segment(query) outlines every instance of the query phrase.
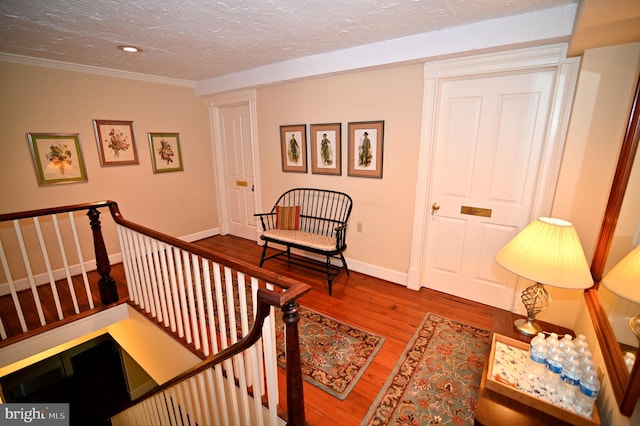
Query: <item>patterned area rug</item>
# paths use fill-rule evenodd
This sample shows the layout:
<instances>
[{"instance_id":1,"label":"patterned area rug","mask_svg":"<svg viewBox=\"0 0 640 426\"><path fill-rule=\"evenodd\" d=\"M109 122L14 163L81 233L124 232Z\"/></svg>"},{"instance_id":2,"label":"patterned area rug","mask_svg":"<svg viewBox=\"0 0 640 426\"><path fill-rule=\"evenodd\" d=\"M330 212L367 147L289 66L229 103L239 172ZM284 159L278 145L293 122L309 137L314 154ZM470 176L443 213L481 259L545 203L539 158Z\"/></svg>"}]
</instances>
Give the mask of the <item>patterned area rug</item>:
<instances>
[{"instance_id":1,"label":"patterned area rug","mask_svg":"<svg viewBox=\"0 0 640 426\"><path fill-rule=\"evenodd\" d=\"M299 337L300 341L302 372L304 380L316 386L341 400L346 398L366 369L384 342L384 338L354 327L304 307L300 307ZM276 328L277 352L278 365L285 368L284 335L284 325L281 319L277 315Z\"/></svg>"},{"instance_id":2,"label":"patterned area rug","mask_svg":"<svg viewBox=\"0 0 640 426\"><path fill-rule=\"evenodd\" d=\"M489 331L479 329L433 314L428 313L389 377L361 425L406 425L473 424L474 420L478 390L483 367L489 352L491 343Z\"/></svg>"}]
</instances>

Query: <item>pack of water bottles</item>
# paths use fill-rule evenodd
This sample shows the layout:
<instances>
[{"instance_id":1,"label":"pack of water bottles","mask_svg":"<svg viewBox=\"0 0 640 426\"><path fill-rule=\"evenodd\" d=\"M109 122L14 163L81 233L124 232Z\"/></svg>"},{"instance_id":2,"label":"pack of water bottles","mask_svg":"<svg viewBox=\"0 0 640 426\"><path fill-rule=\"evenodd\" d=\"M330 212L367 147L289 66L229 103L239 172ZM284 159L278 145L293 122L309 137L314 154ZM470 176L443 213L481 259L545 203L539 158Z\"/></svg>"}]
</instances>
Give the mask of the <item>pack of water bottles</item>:
<instances>
[{"instance_id":1,"label":"pack of water bottles","mask_svg":"<svg viewBox=\"0 0 640 426\"><path fill-rule=\"evenodd\" d=\"M589 350L589 346L584 335L579 335L574 339L568 334L561 338L555 333L550 333L548 337L540 333L531 340L527 370L530 379L537 381L546 392L547 396L562 405L570 408L578 414L591 418L595 401L600 389L598 374L592 359L592 354Z\"/></svg>"}]
</instances>

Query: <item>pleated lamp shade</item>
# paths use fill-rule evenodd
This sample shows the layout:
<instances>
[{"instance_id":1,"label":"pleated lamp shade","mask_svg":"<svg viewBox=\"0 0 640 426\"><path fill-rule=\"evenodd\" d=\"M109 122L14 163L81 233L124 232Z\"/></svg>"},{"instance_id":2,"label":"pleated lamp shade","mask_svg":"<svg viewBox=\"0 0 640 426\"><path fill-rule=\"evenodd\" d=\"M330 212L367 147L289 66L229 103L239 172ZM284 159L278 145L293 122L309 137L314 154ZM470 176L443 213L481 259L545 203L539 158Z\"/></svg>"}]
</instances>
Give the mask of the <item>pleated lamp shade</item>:
<instances>
[{"instance_id":1,"label":"pleated lamp shade","mask_svg":"<svg viewBox=\"0 0 640 426\"><path fill-rule=\"evenodd\" d=\"M628 254L607 273L602 280L603 286L616 295L635 303L640 303L640 244L635 249Z\"/></svg>"},{"instance_id":2,"label":"pleated lamp shade","mask_svg":"<svg viewBox=\"0 0 640 426\"><path fill-rule=\"evenodd\" d=\"M570 222L555 218L541 217L532 222L519 233L505 246L496 254L496 261L506 269L524 278L543 284L562 288L575 289L584 289L592 286L593 282L589 267L576 230Z\"/></svg>"}]
</instances>

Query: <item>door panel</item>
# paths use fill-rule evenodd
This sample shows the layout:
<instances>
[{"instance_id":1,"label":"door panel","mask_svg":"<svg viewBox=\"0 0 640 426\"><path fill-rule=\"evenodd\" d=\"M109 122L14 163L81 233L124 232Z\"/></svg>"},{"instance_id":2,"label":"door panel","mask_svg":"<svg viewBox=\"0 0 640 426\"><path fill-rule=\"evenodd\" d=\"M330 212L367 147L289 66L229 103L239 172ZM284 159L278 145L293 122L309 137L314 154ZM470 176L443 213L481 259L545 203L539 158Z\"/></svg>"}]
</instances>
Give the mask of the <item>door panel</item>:
<instances>
[{"instance_id":1,"label":"door panel","mask_svg":"<svg viewBox=\"0 0 640 426\"><path fill-rule=\"evenodd\" d=\"M427 231L425 262L422 281L424 286L505 309L512 309L516 285L494 261L495 253L532 219L533 205L539 178L539 171L545 146L551 98L555 75L554 71L538 71L529 73L498 75L478 78L441 80L434 137L433 173L430 202L439 204L439 208L432 211Z\"/></svg>"},{"instance_id":2,"label":"door panel","mask_svg":"<svg viewBox=\"0 0 640 426\"><path fill-rule=\"evenodd\" d=\"M441 149L445 151L442 157L443 163L435 163L441 166L435 171L442 174L442 178L439 182L442 186L440 191L443 195L465 199L469 197L472 189L474 157L473 153L477 152L477 133L479 128L480 112L482 104L482 98L477 98L452 99L449 105L449 120L443 124L444 128L442 137L446 139L447 143ZM467 125L458 125L462 122Z\"/></svg>"},{"instance_id":3,"label":"door panel","mask_svg":"<svg viewBox=\"0 0 640 426\"><path fill-rule=\"evenodd\" d=\"M256 240L256 222L254 217L255 207L253 165L253 156L249 108L247 104L220 108L220 118L225 169L224 175L227 203L228 230L230 234L253 240Z\"/></svg>"},{"instance_id":4,"label":"door panel","mask_svg":"<svg viewBox=\"0 0 640 426\"><path fill-rule=\"evenodd\" d=\"M442 248L434 253L433 268L440 272L457 276L461 275L461 267L463 259L463 244L466 224L465 221L449 217L443 217L439 223L439 225L434 231L436 235L434 235L437 245Z\"/></svg>"}]
</instances>

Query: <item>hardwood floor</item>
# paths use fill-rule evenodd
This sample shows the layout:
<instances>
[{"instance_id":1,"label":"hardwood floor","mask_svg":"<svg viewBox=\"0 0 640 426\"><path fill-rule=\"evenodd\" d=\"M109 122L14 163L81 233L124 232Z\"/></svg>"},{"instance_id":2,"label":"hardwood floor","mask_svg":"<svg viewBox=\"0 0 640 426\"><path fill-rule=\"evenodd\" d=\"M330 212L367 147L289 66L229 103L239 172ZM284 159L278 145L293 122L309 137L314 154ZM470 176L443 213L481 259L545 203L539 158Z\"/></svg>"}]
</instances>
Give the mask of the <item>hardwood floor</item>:
<instances>
[{"instance_id":1,"label":"hardwood floor","mask_svg":"<svg viewBox=\"0 0 640 426\"><path fill-rule=\"evenodd\" d=\"M275 259L266 262L264 268L299 280L311 285L312 290L300 299L301 305L355 326L384 337L384 344L346 399L342 401L304 381L304 392L307 422L312 426L323 425L359 425L364 418L408 343L428 311L474 326L514 337L512 324L516 316L512 313L424 288L419 291L409 290L403 286L352 271L350 277L343 273L333 283L333 296L329 296L326 276L321 273L295 266L290 267L284 262ZM202 246L224 253L258 266L262 248L253 241L231 236L217 236L196 242ZM121 285L119 289L120 303L124 303L127 297L121 265L113 265L112 274ZM36 309L28 308L30 321L37 321ZM47 310L45 316L54 318L55 312ZM41 298L48 300L43 286ZM280 404L285 404L286 398L282 395ZM6 295L0 303L8 303ZM18 328L17 324L10 324L11 329ZM285 382L283 373L281 382L283 387ZM99 304L96 294L93 299ZM12 343L10 339L3 344Z\"/></svg>"},{"instance_id":2,"label":"hardwood floor","mask_svg":"<svg viewBox=\"0 0 640 426\"><path fill-rule=\"evenodd\" d=\"M39 297L46 326L41 326L36 304L31 290L18 292L17 296L23 313L28 332L23 332L12 297L7 294L0 297L0 315L8 337L6 340L0 341L0 347L11 345L18 341L55 328L74 321L82 317L90 316L102 310L104 306L100 300L100 294L97 286L100 276L95 270L87 273L89 282L92 283L90 290L94 308L91 309L81 275L72 277L72 282L80 314L75 313L73 302L68 282L64 279L56 281L56 286L61 309L64 319L60 320L55 306L53 293L50 285L41 285L37 287ZM128 292L122 264L115 264L111 270L111 275L116 281L119 300L117 303L125 303L128 299Z\"/></svg>"},{"instance_id":3,"label":"hardwood floor","mask_svg":"<svg viewBox=\"0 0 640 426\"><path fill-rule=\"evenodd\" d=\"M333 283L333 296L329 296L325 275L296 266L290 267L282 261L272 260L265 263L264 268L295 278L312 286L312 290L301 298L299 304L368 331L385 337L384 345L346 399L342 401L304 381L304 393L308 425L359 425L365 416L411 338L427 312L438 314L473 326L512 336L512 323L516 316L509 312L424 288L417 292L396 284L352 271L350 277L343 273ZM196 242L203 246L223 252L253 264L259 264L261 249L255 242L231 236L217 236Z\"/></svg>"}]
</instances>

